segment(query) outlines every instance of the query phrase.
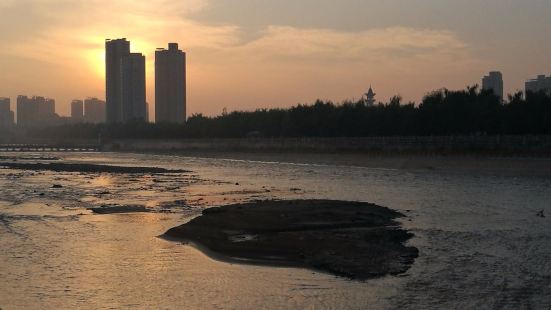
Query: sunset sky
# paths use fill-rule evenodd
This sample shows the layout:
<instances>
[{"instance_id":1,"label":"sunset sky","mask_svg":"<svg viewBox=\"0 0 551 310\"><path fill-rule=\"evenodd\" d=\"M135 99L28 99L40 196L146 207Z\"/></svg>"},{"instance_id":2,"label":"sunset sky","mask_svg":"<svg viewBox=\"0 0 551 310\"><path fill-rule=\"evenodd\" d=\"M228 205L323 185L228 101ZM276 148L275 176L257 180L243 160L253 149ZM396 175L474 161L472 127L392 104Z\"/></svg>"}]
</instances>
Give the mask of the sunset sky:
<instances>
[{"instance_id":1,"label":"sunset sky","mask_svg":"<svg viewBox=\"0 0 551 310\"><path fill-rule=\"evenodd\" d=\"M131 41L131 51L145 53L147 62L147 94L152 116L154 101L154 49L176 41L187 52L188 70L188 113L220 114L225 106L230 111L274 107L284 107L313 101L317 98L338 101L357 98L372 84L378 95L376 99L385 101L393 95L400 94L407 100L419 101L426 91L446 87L454 89L480 82L480 78L490 70L501 70L504 75L506 93L523 88L524 80L540 74L551 74L551 17L551 0L229 0L0 0L0 97L11 97L13 104L18 94L47 96L56 99L56 111L63 116L68 114L71 99L93 96L104 99L104 42L106 38L126 38Z\"/></svg>"}]
</instances>

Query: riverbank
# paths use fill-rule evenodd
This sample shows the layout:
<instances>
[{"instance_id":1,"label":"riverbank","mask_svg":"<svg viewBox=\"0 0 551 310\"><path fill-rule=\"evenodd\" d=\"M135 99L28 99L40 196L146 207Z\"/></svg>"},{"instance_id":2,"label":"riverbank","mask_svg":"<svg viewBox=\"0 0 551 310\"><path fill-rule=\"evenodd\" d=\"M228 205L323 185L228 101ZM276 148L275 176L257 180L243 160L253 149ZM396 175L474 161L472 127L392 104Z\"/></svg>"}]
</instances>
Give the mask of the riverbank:
<instances>
[{"instance_id":1,"label":"riverbank","mask_svg":"<svg viewBox=\"0 0 551 310\"><path fill-rule=\"evenodd\" d=\"M240 162L283 163L298 165L308 165L358 167L376 169L387 169L407 171L423 171L439 173L456 173L474 175L515 176L538 177L547 177L551 175L551 157L506 156L472 155L457 155L451 156L435 155L397 154L393 155L346 153L278 152L243 152L221 151L182 151L165 153L161 152L155 152L150 154L161 154L193 158L216 159ZM146 154L150 152L139 152Z\"/></svg>"},{"instance_id":2,"label":"riverbank","mask_svg":"<svg viewBox=\"0 0 551 310\"><path fill-rule=\"evenodd\" d=\"M165 153L174 152L244 152L311 153L336 153L382 155L458 155L509 156L514 155L551 157L551 136L538 135L534 136L522 136L415 136L365 137L298 137L262 138L258 137L244 138L233 138L177 139L116 139L103 142L101 149L106 151L143 152L161 152Z\"/></svg>"},{"instance_id":3,"label":"riverbank","mask_svg":"<svg viewBox=\"0 0 551 310\"><path fill-rule=\"evenodd\" d=\"M288 153L310 153L314 154L327 153L376 155L385 156L408 155L437 156L507 156L540 157L551 158L551 135L500 135L496 136L478 135L466 135L464 136L385 136L363 137L270 137L218 138L189 138L155 139L137 138L133 139L115 138L93 139L69 139L63 138L53 139L21 137L17 139L10 140L9 144L0 144L0 151L27 152L82 152L86 151L160 153L164 154L198 152Z\"/></svg>"},{"instance_id":4,"label":"riverbank","mask_svg":"<svg viewBox=\"0 0 551 310\"><path fill-rule=\"evenodd\" d=\"M390 274L395 275L407 271L418 254L418 249L404 245L413 235L399 228L395 219L404 216L393 210L367 203L320 200L295 200L291 201L271 201L253 202L206 209L200 216L183 225L168 230L165 236L184 239L234 262L258 263L259 264L310 268L354 279L365 280Z\"/></svg>"}]
</instances>

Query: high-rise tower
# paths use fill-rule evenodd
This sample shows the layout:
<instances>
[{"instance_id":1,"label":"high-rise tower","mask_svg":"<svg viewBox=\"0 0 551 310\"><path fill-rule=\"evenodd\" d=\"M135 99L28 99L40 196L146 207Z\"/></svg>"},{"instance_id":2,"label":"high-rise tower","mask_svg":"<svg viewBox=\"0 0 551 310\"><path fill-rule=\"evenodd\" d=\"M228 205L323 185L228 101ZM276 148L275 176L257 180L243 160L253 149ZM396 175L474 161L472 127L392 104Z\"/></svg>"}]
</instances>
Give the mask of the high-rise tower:
<instances>
[{"instance_id":1,"label":"high-rise tower","mask_svg":"<svg viewBox=\"0 0 551 310\"><path fill-rule=\"evenodd\" d=\"M96 98L88 98L84 100L84 119L86 123L92 123L96 124L105 122L106 110L106 103L103 101Z\"/></svg>"},{"instance_id":2,"label":"high-rise tower","mask_svg":"<svg viewBox=\"0 0 551 310\"><path fill-rule=\"evenodd\" d=\"M106 121L110 123L123 122L122 112L121 79L121 62L123 57L130 54L130 42L124 38L113 40L107 39L105 44L106 52Z\"/></svg>"},{"instance_id":3,"label":"high-rise tower","mask_svg":"<svg viewBox=\"0 0 551 310\"><path fill-rule=\"evenodd\" d=\"M14 114L10 107L10 98L4 98L0 97L0 130L12 127L14 124Z\"/></svg>"},{"instance_id":4,"label":"high-rise tower","mask_svg":"<svg viewBox=\"0 0 551 310\"><path fill-rule=\"evenodd\" d=\"M497 71L494 71L489 73L489 75L483 77L482 82L482 88L485 90L492 90L494 94L500 98L502 101L503 99L504 93L503 78L502 73Z\"/></svg>"},{"instance_id":5,"label":"high-rise tower","mask_svg":"<svg viewBox=\"0 0 551 310\"><path fill-rule=\"evenodd\" d=\"M19 95L17 98L17 123L19 127L34 128L44 127L54 125L58 119L58 116L55 112L55 100L39 96L30 97Z\"/></svg>"},{"instance_id":6,"label":"high-rise tower","mask_svg":"<svg viewBox=\"0 0 551 310\"><path fill-rule=\"evenodd\" d=\"M551 76L548 77L544 75L538 75L537 79L533 79L526 81L525 86L525 91L526 93L530 92L535 93L542 91L551 94Z\"/></svg>"},{"instance_id":7,"label":"high-rise tower","mask_svg":"<svg viewBox=\"0 0 551 310\"><path fill-rule=\"evenodd\" d=\"M155 55L155 111L157 123L163 122L182 123L186 121L186 53L178 49L178 43L168 43L168 49L160 48L156 50Z\"/></svg>"},{"instance_id":8,"label":"high-rise tower","mask_svg":"<svg viewBox=\"0 0 551 310\"><path fill-rule=\"evenodd\" d=\"M127 122L133 120L137 120L148 121L146 108L145 67L145 56L139 53L131 53L128 55L121 58L121 94L122 116L122 121Z\"/></svg>"},{"instance_id":9,"label":"high-rise tower","mask_svg":"<svg viewBox=\"0 0 551 310\"><path fill-rule=\"evenodd\" d=\"M73 100L71 103L71 121L74 123L79 123L83 122L84 118L84 105L82 100Z\"/></svg>"}]
</instances>

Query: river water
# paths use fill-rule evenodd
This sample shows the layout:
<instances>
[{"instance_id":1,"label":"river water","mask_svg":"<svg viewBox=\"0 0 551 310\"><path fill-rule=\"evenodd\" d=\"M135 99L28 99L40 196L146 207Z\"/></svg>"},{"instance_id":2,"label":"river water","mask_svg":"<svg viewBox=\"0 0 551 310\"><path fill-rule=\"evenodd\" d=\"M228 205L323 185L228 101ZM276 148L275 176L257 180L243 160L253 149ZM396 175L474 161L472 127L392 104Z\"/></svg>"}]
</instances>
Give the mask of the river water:
<instances>
[{"instance_id":1,"label":"river water","mask_svg":"<svg viewBox=\"0 0 551 310\"><path fill-rule=\"evenodd\" d=\"M507 174L457 169L441 169L432 166L404 168L311 163L307 161L255 160L105 153L87 153L17 154L3 153L5 162L19 156L19 161L42 161L56 157L63 162L80 162L187 169L191 172L176 175L72 173L0 169L0 309L381 309L551 309L551 176L518 172L509 168ZM213 260L192 247L157 237L170 228L186 222L207 207L243 201L272 198L283 199L309 198L367 201L398 210L407 215L401 223L416 235L409 243L419 248L420 256L406 274L362 282L357 282L309 270L233 264ZM144 205L157 211L150 213L95 215L85 208L106 204ZM546 210L547 218L535 216L539 210ZM58 183L62 188L51 188Z\"/></svg>"}]
</instances>

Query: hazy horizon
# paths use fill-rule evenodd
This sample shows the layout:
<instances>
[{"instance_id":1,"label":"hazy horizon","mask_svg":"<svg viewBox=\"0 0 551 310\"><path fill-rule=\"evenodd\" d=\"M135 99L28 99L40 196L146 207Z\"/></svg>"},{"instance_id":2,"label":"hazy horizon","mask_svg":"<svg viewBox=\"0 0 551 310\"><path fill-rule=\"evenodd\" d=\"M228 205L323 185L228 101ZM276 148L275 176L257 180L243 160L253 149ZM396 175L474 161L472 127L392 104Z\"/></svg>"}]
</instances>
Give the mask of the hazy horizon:
<instances>
[{"instance_id":1,"label":"hazy horizon","mask_svg":"<svg viewBox=\"0 0 551 310\"><path fill-rule=\"evenodd\" d=\"M5 31L0 32L3 48L0 52L0 97L11 97L13 108L17 95L41 95L56 99L56 112L63 116L69 114L71 100L90 96L105 99L104 60L104 43L107 38L126 38L131 41L131 51L145 54L147 63L147 97L152 119L154 115L154 50L176 41L187 54L188 114L201 113L208 115L220 114L225 106L229 111L288 106L313 101L318 98L336 101L359 98L371 84L377 93L377 100L384 101L398 93L407 101L419 101L426 92L444 87L455 89L479 83L482 76L491 70L503 71L506 94L524 89L524 81L539 74L551 74L551 64L548 59L551 48L546 32L551 26L547 13L551 11L551 2L543 0L517 1L490 0L486 1L417 0L370 1L350 0L337 2L328 0L278 1L185 0L181 1L157 0L147 1L0 0L0 24Z\"/></svg>"}]
</instances>

